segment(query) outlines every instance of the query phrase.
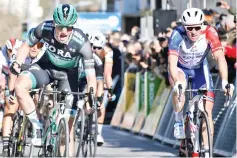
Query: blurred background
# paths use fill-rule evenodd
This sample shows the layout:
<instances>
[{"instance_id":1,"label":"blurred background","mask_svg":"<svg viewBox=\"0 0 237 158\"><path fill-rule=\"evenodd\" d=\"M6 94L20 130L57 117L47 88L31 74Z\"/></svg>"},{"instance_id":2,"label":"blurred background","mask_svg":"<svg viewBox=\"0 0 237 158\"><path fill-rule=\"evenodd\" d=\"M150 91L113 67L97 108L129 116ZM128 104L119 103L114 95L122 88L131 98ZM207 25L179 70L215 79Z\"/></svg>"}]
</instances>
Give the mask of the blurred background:
<instances>
[{"instance_id":1,"label":"blurred background","mask_svg":"<svg viewBox=\"0 0 237 158\"><path fill-rule=\"evenodd\" d=\"M130 33L132 27L137 26L141 28L141 35L151 37L156 33L160 31L164 31L170 24L170 20L177 20L180 18L182 11L189 7L196 7L202 9L211 9L218 12L219 14L224 13L228 13L228 11L216 6L217 0L49 0L51 1L45 0L0 0L0 6L1 22L0 31L1 35L0 44L2 44L11 36L16 37L21 37L23 33L30 28L37 25L40 22L47 19L52 19L53 9L60 3L68 3L74 5L79 12L85 12L104 13L109 12L113 14L118 13L120 14L115 16L119 18L119 23L118 26L113 28L113 29L117 31L121 31L124 33ZM162 9L163 10L174 10L174 12L170 11L171 19L166 19L167 13L166 17L157 11ZM234 0L226 0L230 6L236 6L236 1ZM94 18L102 16L99 13ZM110 20L118 20L116 18ZM84 18L89 19L89 16ZM206 12L207 15L211 13Z\"/></svg>"}]
</instances>

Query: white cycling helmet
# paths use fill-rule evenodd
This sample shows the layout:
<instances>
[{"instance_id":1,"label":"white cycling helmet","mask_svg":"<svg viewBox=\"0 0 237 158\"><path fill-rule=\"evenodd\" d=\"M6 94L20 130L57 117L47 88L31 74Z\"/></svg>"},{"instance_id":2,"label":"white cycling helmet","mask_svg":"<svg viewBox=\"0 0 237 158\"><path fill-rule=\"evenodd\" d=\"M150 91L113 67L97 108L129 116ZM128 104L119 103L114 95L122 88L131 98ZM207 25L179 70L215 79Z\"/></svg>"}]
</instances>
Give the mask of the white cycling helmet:
<instances>
[{"instance_id":1,"label":"white cycling helmet","mask_svg":"<svg viewBox=\"0 0 237 158\"><path fill-rule=\"evenodd\" d=\"M93 46L100 47L104 48L103 47L105 46L106 42L106 38L104 34L100 32L98 32L94 34L94 39L92 43L93 43Z\"/></svg>"},{"instance_id":2,"label":"white cycling helmet","mask_svg":"<svg viewBox=\"0 0 237 158\"><path fill-rule=\"evenodd\" d=\"M10 38L12 39L7 40L5 44L7 48L7 49L11 49L11 50L19 48L22 43L23 42L15 38Z\"/></svg>"},{"instance_id":3,"label":"white cycling helmet","mask_svg":"<svg viewBox=\"0 0 237 158\"><path fill-rule=\"evenodd\" d=\"M89 33L86 31L84 31L84 33L87 37L90 43L92 43L92 42L94 38L95 37L91 34L93 33Z\"/></svg>"},{"instance_id":4,"label":"white cycling helmet","mask_svg":"<svg viewBox=\"0 0 237 158\"><path fill-rule=\"evenodd\" d=\"M185 10L184 10L181 17L182 23L184 25L191 25L202 24L204 21L204 14L202 10L197 8L190 8Z\"/></svg>"}]
</instances>

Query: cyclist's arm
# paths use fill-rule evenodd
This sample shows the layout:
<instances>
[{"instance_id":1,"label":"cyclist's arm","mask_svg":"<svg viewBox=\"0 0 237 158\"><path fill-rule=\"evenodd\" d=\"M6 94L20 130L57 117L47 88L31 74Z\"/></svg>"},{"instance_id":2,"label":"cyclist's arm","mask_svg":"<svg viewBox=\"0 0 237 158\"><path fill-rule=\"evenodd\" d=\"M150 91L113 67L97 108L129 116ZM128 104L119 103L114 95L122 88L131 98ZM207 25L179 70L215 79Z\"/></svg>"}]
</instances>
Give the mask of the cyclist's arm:
<instances>
[{"instance_id":1,"label":"cyclist's arm","mask_svg":"<svg viewBox=\"0 0 237 158\"><path fill-rule=\"evenodd\" d=\"M14 89L15 82L17 78L18 77L10 72L9 74L8 87L9 91L13 91Z\"/></svg>"},{"instance_id":2,"label":"cyclist's arm","mask_svg":"<svg viewBox=\"0 0 237 158\"><path fill-rule=\"evenodd\" d=\"M215 51L213 55L215 59L217 62L219 70L220 75L222 80L224 80L228 81L228 69L226 60L224 55L224 51L222 50L218 50L216 51Z\"/></svg>"},{"instance_id":3,"label":"cyclist's arm","mask_svg":"<svg viewBox=\"0 0 237 158\"><path fill-rule=\"evenodd\" d=\"M169 53L168 60L168 69L171 77L174 83L176 83L178 80L178 68L177 66L179 54L178 55L179 50L179 46L182 40L182 38L180 34L177 30L174 30L169 40L169 51L168 55Z\"/></svg>"},{"instance_id":4,"label":"cyclist's arm","mask_svg":"<svg viewBox=\"0 0 237 158\"><path fill-rule=\"evenodd\" d=\"M178 80L178 69L177 65L178 61L178 57L174 55L169 55L168 58L168 69L171 77L174 83L176 83Z\"/></svg>"},{"instance_id":5,"label":"cyclist's arm","mask_svg":"<svg viewBox=\"0 0 237 158\"><path fill-rule=\"evenodd\" d=\"M13 91L14 89L15 82L17 78L17 76L11 73L11 71L8 72L9 76L8 75L9 78L8 83L8 87L9 91ZM10 63L14 62L16 59L16 54L18 53L15 53L13 57L13 54L11 60L10 58ZM15 51L19 51L17 50L19 49L15 50Z\"/></svg>"},{"instance_id":6,"label":"cyclist's arm","mask_svg":"<svg viewBox=\"0 0 237 158\"><path fill-rule=\"evenodd\" d=\"M80 51L80 52L83 56L84 61L83 59L85 73L87 81L87 89L88 93L90 89L92 86L94 90L94 94L96 91L96 75L95 71L94 60L92 54L91 47L89 41L87 41L82 47Z\"/></svg>"},{"instance_id":7,"label":"cyclist's arm","mask_svg":"<svg viewBox=\"0 0 237 158\"><path fill-rule=\"evenodd\" d=\"M18 50L17 56L16 58L16 62L20 64L20 65L23 64L26 58L29 54L30 47L32 47L41 40L42 36L42 28L44 23L42 23L38 25L35 29L28 33L28 36L26 42L24 42Z\"/></svg>"},{"instance_id":8,"label":"cyclist's arm","mask_svg":"<svg viewBox=\"0 0 237 158\"><path fill-rule=\"evenodd\" d=\"M219 39L218 35L216 31L213 27L209 27L208 29L207 27L207 32L206 37L209 43L210 44L214 59L217 61L218 66L220 75L222 79L228 81L228 72L227 63L225 59L224 50Z\"/></svg>"},{"instance_id":9,"label":"cyclist's arm","mask_svg":"<svg viewBox=\"0 0 237 158\"><path fill-rule=\"evenodd\" d=\"M104 73L104 77L106 85L107 88L111 88L112 84L112 76L113 60L113 52L111 49L107 51L110 51L106 54L105 58Z\"/></svg>"},{"instance_id":10,"label":"cyclist's arm","mask_svg":"<svg viewBox=\"0 0 237 158\"><path fill-rule=\"evenodd\" d=\"M103 93L104 89L104 84L103 80L97 80L97 86L96 97L101 97Z\"/></svg>"},{"instance_id":11,"label":"cyclist's arm","mask_svg":"<svg viewBox=\"0 0 237 158\"><path fill-rule=\"evenodd\" d=\"M93 56L95 64L96 76L97 84L97 88L96 95L97 97L101 97L103 93L104 89L104 79L103 74L104 70L103 63L99 56L94 53L93 52Z\"/></svg>"}]
</instances>

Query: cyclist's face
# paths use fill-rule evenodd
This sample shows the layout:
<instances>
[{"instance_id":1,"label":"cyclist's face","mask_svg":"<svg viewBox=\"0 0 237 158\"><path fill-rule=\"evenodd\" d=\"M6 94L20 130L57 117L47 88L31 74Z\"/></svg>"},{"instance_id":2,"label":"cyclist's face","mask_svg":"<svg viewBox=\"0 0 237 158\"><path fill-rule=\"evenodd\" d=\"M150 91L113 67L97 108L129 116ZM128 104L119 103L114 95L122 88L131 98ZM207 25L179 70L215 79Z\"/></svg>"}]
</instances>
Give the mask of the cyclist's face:
<instances>
[{"instance_id":1,"label":"cyclist's face","mask_svg":"<svg viewBox=\"0 0 237 158\"><path fill-rule=\"evenodd\" d=\"M98 54L100 54L103 48L101 47L96 46L92 45L92 52Z\"/></svg>"},{"instance_id":2,"label":"cyclist's face","mask_svg":"<svg viewBox=\"0 0 237 158\"><path fill-rule=\"evenodd\" d=\"M190 40L194 42L198 40L202 32L202 26L200 25L187 25L185 26L184 26L188 37Z\"/></svg>"},{"instance_id":3,"label":"cyclist's face","mask_svg":"<svg viewBox=\"0 0 237 158\"><path fill-rule=\"evenodd\" d=\"M55 31L57 40L61 43L66 43L68 40L72 32L73 28L74 27L70 27L57 25L55 27Z\"/></svg>"},{"instance_id":4,"label":"cyclist's face","mask_svg":"<svg viewBox=\"0 0 237 158\"><path fill-rule=\"evenodd\" d=\"M97 54L101 59L103 59L105 55L105 51L103 51L103 47L93 46L92 44L92 52Z\"/></svg>"},{"instance_id":5,"label":"cyclist's face","mask_svg":"<svg viewBox=\"0 0 237 158\"><path fill-rule=\"evenodd\" d=\"M30 50L29 54L30 58L34 58L38 55L41 50L42 46L43 48L43 43L39 42L35 45L35 46L30 48Z\"/></svg>"}]
</instances>

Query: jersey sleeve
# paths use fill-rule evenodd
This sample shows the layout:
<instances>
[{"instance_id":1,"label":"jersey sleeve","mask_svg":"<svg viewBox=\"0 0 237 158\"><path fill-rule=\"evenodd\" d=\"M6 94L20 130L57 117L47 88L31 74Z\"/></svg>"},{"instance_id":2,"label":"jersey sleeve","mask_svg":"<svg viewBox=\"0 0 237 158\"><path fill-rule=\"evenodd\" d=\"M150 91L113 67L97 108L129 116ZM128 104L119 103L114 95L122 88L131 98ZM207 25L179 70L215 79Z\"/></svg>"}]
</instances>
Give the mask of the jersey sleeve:
<instances>
[{"instance_id":1,"label":"jersey sleeve","mask_svg":"<svg viewBox=\"0 0 237 158\"><path fill-rule=\"evenodd\" d=\"M85 74L86 76L95 75L95 68L94 61L92 53L91 46L89 42L90 41L88 41L84 43L80 50L81 56L82 54L83 59Z\"/></svg>"},{"instance_id":2,"label":"jersey sleeve","mask_svg":"<svg viewBox=\"0 0 237 158\"><path fill-rule=\"evenodd\" d=\"M206 38L211 48L212 52L213 53L218 50L223 49L223 48L220 41L217 33L215 29L214 28L209 26L209 27L206 28Z\"/></svg>"},{"instance_id":3,"label":"jersey sleeve","mask_svg":"<svg viewBox=\"0 0 237 158\"><path fill-rule=\"evenodd\" d=\"M100 57L94 53L93 54L94 61L95 63L96 77L97 80L103 80L103 76L104 68L103 63Z\"/></svg>"},{"instance_id":4,"label":"jersey sleeve","mask_svg":"<svg viewBox=\"0 0 237 158\"><path fill-rule=\"evenodd\" d=\"M27 36L27 43L30 45L28 46L33 46L41 40L42 36L42 30L44 22L40 24L35 28L29 31L28 35Z\"/></svg>"},{"instance_id":5,"label":"jersey sleeve","mask_svg":"<svg viewBox=\"0 0 237 158\"><path fill-rule=\"evenodd\" d=\"M169 40L168 49L169 47L168 55L174 55L179 56L179 50L180 42L181 44L183 38L182 37L180 33L178 32L180 31L174 30L172 33L172 34Z\"/></svg>"}]
</instances>

